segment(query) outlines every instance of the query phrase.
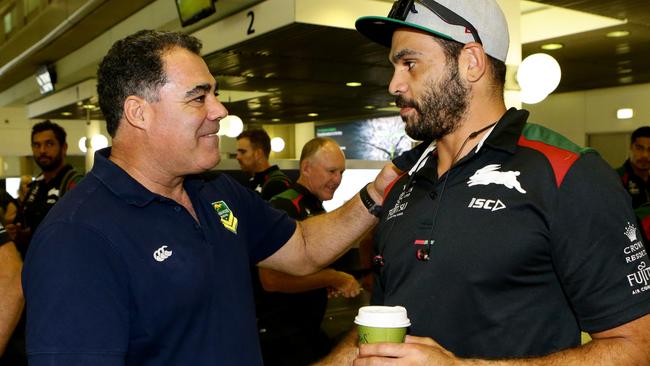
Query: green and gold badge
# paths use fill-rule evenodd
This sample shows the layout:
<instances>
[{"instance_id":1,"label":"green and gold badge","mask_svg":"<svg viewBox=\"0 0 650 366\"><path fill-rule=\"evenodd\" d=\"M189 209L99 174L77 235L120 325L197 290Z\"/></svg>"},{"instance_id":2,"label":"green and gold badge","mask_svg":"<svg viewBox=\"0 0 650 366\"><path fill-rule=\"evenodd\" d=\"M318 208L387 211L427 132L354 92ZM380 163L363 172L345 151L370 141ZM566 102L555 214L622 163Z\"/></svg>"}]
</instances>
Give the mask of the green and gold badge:
<instances>
[{"instance_id":1,"label":"green and gold badge","mask_svg":"<svg viewBox=\"0 0 650 366\"><path fill-rule=\"evenodd\" d=\"M237 232L238 219L234 216L232 212L224 201L217 201L212 203L212 206L217 213L221 217L221 222L225 228L236 234Z\"/></svg>"}]
</instances>

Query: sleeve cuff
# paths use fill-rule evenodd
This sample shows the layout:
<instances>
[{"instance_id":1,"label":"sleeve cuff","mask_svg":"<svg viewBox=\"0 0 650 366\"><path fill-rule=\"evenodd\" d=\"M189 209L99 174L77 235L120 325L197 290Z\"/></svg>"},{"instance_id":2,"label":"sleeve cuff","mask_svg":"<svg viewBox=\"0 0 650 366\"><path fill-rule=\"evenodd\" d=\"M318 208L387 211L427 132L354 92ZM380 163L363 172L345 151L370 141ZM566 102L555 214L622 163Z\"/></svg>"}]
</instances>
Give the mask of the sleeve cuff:
<instances>
[{"instance_id":1,"label":"sleeve cuff","mask_svg":"<svg viewBox=\"0 0 650 366\"><path fill-rule=\"evenodd\" d=\"M0 246L1 246L11 241L13 241L12 240L5 228L1 223L0 225Z\"/></svg>"}]
</instances>

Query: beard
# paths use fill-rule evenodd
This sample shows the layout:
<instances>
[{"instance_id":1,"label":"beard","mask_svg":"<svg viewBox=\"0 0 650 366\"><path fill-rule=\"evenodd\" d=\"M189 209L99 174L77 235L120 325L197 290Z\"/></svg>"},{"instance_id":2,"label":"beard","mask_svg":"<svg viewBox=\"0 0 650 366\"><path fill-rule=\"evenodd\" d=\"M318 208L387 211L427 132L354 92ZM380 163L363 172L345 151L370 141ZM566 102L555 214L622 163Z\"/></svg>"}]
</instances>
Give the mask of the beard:
<instances>
[{"instance_id":1,"label":"beard","mask_svg":"<svg viewBox=\"0 0 650 366\"><path fill-rule=\"evenodd\" d=\"M635 159L633 163L633 164L637 169L642 170L646 170L650 169L650 161L647 159Z\"/></svg>"},{"instance_id":2,"label":"beard","mask_svg":"<svg viewBox=\"0 0 650 366\"><path fill-rule=\"evenodd\" d=\"M36 164L40 167L42 171L46 172L50 172L55 170L60 167L63 163L63 157L61 153L50 159L46 159L48 160L42 161L40 158L36 159Z\"/></svg>"},{"instance_id":3,"label":"beard","mask_svg":"<svg viewBox=\"0 0 650 366\"><path fill-rule=\"evenodd\" d=\"M402 117L406 124L405 130L407 135L415 140L424 141L434 141L452 133L461 125L461 121L468 107L470 86L463 85L458 74L458 62L450 62L447 67L445 75L437 82L429 81L429 89L420 100L407 99L399 94L396 99L396 106L401 107L413 107L418 116Z\"/></svg>"}]
</instances>

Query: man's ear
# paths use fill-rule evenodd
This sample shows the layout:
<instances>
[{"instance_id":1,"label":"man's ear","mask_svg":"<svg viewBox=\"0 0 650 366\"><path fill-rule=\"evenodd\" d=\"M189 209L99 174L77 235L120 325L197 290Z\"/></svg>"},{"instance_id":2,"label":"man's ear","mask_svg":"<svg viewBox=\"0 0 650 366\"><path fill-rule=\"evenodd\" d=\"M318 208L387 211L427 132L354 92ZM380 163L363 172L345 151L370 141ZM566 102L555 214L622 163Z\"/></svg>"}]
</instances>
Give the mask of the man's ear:
<instances>
[{"instance_id":1,"label":"man's ear","mask_svg":"<svg viewBox=\"0 0 650 366\"><path fill-rule=\"evenodd\" d=\"M307 158L300 163L300 176L303 177L303 182L300 184L303 184L309 188L311 187L312 172L313 174L314 172L315 166L313 160L310 159L312 158Z\"/></svg>"},{"instance_id":2,"label":"man's ear","mask_svg":"<svg viewBox=\"0 0 650 366\"><path fill-rule=\"evenodd\" d=\"M123 114L124 119L132 126L139 129L146 129L146 120L145 115L148 104L145 99L137 96L132 95L127 97L124 103L124 107Z\"/></svg>"},{"instance_id":3,"label":"man's ear","mask_svg":"<svg viewBox=\"0 0 650 366\"><path fill-rule=\"evenodd\" d=\"M255 161L258 162L262 159L264 155L262 149L254 147L255 146L251 145L251 152L253 156Z\"/></svg>"},{"instance_id":4,"label":"man's ear","mask_svg":"<svg viewBox=\"0 0 650 366\"><path fill-rule=\"evenodd\" d=\"M483 48L479 43L472 42L464 45L459 62L459 69L461 66L465 73L466 80L473 83L478 81L486 74L488 65L488 57Z\"/></svg>"},{"instance_id":5,"label":"man's ear","mask_svg":"<svg viewBox=\"0 0 650 366\"><path fill-rule=\"evenodd\" d=\"M308 175L311 167L309 160L309 158L305 159L300 162L300 167L299 167L301 174L306 173L308 173L305 175Z\"/></svg>"}]
</instances>

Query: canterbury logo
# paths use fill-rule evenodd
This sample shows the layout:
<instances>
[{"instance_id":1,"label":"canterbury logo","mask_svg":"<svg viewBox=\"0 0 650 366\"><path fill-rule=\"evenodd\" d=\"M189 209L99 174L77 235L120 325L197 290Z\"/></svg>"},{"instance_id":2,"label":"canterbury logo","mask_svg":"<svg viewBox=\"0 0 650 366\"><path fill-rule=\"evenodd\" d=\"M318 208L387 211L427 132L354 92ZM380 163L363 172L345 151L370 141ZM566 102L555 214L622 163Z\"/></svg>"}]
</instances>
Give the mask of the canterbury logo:
<instances>
[{"instance_id":1,"label":"canterbury logo","mask_svg":"<svg viewBox=\"0 0 650 366\"><path fill-rule=\"evenodd\" d=\"M510 189L515 189L524 195L526 192L521 185L517 178L521 173L518 171L508 171L502 172L497 170L501 167L500 164L490 164L476 171L470 178L468 182L468 186L481 185L498 184L503 185Z\"/></svg>"},{"instance_id":2,"label":"canterbury logo","mask_svg":"<svg viewBox=\"0 0 650 366\"><path fill-rule=\"evenodd\" d=\"M161 262L165 260L171 256L173 251L169 250L171 251L166 250L167 247L168 246L164 245L155 251L154 250L153 256L156 261Z\"/></svg>"}]
</instances>

